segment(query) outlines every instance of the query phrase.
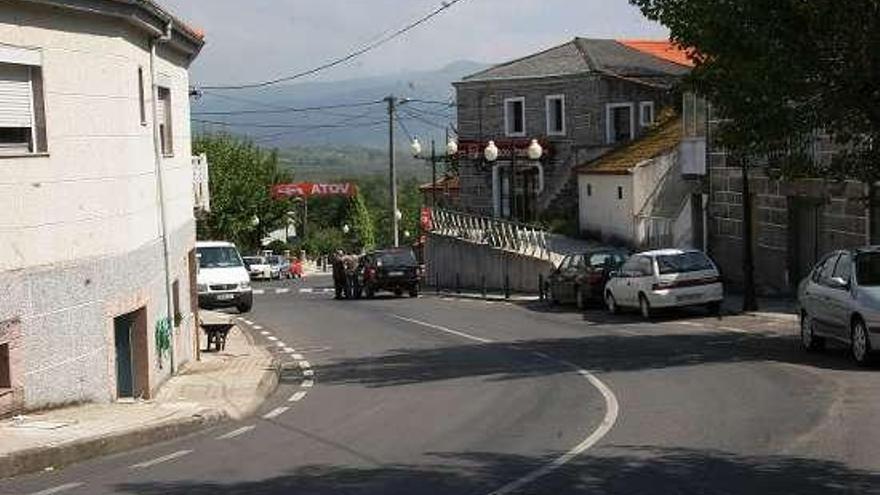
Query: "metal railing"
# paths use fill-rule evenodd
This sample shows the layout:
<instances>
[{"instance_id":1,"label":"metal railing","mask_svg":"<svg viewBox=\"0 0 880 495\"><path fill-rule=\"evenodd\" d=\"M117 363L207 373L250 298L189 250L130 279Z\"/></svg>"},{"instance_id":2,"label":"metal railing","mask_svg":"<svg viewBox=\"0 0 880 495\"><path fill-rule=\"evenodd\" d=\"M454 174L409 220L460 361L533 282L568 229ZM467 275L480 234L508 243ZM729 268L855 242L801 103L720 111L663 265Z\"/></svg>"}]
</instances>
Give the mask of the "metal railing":
<instances>
[{"instance_id":1,"label":"metal railing","mask_svg":"<svg viewBox=\"0 0 880 495\"><path fill-rule=\"evenodd\" d=\"M548 247L548 234L544 231L533 226L496 218L481 216L441 209L434 209L431 213L432 234L439 235L484 245L544 260L551 260L551 253Z\"/></svg>"}]
</instances>

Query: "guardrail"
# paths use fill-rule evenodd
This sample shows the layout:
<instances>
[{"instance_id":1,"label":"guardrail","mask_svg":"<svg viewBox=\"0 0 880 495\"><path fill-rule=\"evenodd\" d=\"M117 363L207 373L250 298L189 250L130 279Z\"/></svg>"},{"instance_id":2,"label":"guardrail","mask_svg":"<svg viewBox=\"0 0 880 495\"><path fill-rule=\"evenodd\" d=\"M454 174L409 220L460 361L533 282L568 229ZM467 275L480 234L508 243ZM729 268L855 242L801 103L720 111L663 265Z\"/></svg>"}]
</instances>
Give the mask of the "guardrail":
<instances>
[{"instance_id":1,"label":"guardrail","mask_svg":"<svg viewBox=\"0 0 880 495\"><path fill-rule=\"evenodd\" d=\"M549 249L548 240L548 234L542 230L528 225L496 218L481 216L441 209L432 209L431 214L432 233L492 247L544 260L551 260L552 253Z\"/></svg>"}]
</instances>

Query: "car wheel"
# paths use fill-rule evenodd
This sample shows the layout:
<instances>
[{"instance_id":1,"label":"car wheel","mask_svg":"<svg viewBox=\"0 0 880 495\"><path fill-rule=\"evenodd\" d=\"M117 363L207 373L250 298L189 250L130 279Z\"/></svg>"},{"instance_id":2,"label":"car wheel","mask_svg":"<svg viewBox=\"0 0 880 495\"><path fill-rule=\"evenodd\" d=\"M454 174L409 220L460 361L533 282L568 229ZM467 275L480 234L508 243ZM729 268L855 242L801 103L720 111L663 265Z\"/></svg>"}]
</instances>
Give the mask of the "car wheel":
<instances>
[{"instance_id":1,"label":"car wheel","mask_svg":"<svg viewBox=\"0 0 880 495\"><path fill-rule=\"evenodd\" d=\"M851 350L853 358L860 367L869 364L871 360L871 350L867 327L862 318L856 318L852 326L851 343Z\"/></svg>"},{"instance_id":2,"label":"car wheel","mask_svg":"<svg viewBox=\"0 0 880 495\"><path fill-rule=\"evenodd\" d=\"M409 291L409 295L411 298L415 298L418 297L419 293L419 289L417 286L413 286Z\"/></svg>"},{"instance_id":3,"label":"car wheel","mask_svg":"<svg viewBox=\"0 0 880 495\"><path fill-rule=\"evenodd\" d=\"M584 296L582 288L579 286L575 288L575 293L576 305L579 310L584 310L586 306L585 296Z\"/></svg>"},{"instance_id":4,"label":"car wheel","mask_svg":"<svg viewBox=\"0 0 880 495\"><path fill-rule=\"evenodd\" d=\"M369 299L373 299L375 296L375 289L371 286L368 285L366 288L366 297Z\"/></svg>"},{"instance_id":5,"label":"car wheel","mask_svg":"<svg viewBox=\"0 0 880 495\"><path fill-rule=\"evenodd\" d=\"M652 319L652 312L651 308L650 303L647 298L644 294L639 294L639 307L640 313L643 319L648 320Z\"/></svg>"},{"instance_id":6,"label":"car wheel","mask_svg":"<svg viewBox=\"0 0 880 495\"><path fill-rule=\"evenodd\" d=\"M402 296L403 292L401 289L397 288L398 289L395 289L393 293L394 293L395 297L399 297Z\"/></svg>"},{"instance_id":7,"label":"car wheel","mask_svg":"<svg viewBox=\"0 0 880 495\"><path fill-rule=\"evenodd\" d=\"M807 351L815 351L822 350L825 345L825 340L822 338L814 335L812 318L805 312L801 312L800 322L801 346Z\"/></svg>"},{"instance_id":8,"label":"car wheel","mask_svg":"<svg viewBox=\"0 0 880 495\"><path fill-rule=\"evenodd\" d=\"M612 314L619 314L620 310L616 302L614 295L610 291L606 293L605 301L608 311Z\"/></svg>"},{"instance_id":9,"label":"car wheel","mask_svg":"<svg viewBox=\"0 0 880 495\"><path fill-rule=\"evenodd\" d=\"M237 308L238 312L244 314L244 313L248 313L251 311L252 307L252 303L244 302L246 303L241 303L237 305L236 310Z\"/></svg>"}]
</instances>

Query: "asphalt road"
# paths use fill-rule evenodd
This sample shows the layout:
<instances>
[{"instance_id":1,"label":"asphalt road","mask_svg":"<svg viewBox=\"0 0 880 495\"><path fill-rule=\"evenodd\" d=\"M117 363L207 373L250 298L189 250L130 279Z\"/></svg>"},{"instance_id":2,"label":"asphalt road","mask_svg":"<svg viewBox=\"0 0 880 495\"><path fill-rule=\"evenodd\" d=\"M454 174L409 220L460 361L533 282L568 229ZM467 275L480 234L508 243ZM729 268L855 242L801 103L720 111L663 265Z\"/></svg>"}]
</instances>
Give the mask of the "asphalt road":
<instances>
[{"instance_id":1,"label":"asphalt road","mask_svg":"<svg viewBox=\"0 0 880 495\"><path fill-rule=\"evenodd\" d=\"M0 493L129 494L477 494L508 493L541 494L595 493L622 494L823 494L880 493L880 369L855 369L841 350L813 356L799 350L793 327L741 317L717 319L681 312L647 324L631 316L611 317L598 310L584 314L534 303L507 304L429 296L334 302L328 277L316 276L305 282L263 283L252 313L242 323L287 364L278 390L255 418L132 452L85 462L62 470L0 482Z\"/></svg>"}]
</instances>

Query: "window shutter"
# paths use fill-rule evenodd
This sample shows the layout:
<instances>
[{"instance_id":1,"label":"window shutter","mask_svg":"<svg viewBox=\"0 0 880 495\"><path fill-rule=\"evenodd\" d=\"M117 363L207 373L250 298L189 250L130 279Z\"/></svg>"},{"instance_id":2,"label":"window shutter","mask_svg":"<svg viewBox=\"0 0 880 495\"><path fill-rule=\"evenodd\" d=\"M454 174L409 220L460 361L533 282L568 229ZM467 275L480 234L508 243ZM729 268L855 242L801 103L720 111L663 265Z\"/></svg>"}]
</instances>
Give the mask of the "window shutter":
<instances>
[{"instance_id":1,"label":"window shutter","mask_svg":"<svg viewBox=\"0 0 880 495\"><path fill-rule=\"evenodd\" d=\"M168 96L162 95L162 91L158 91L159 95L157 107L157 124L161 125L166 123L166 106L165 101Z\"/></svg>"},{"instance_id":2,"label":"window shutter","mask_svg":"<svg viewBox=\"0 0 880 495\"><path fill-rule=\"evenodd\" d=\"M32 115L32 92L29 67L20 65L6 64L0 64L0 127L27 128L32 127L33 120Z\"/></svg>"}]
</instances>

